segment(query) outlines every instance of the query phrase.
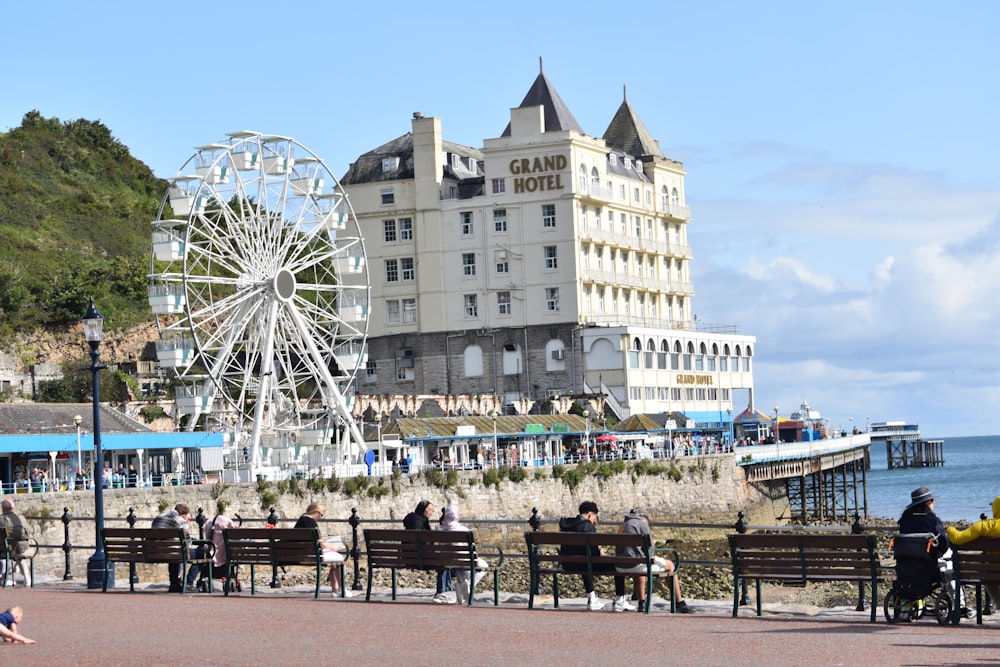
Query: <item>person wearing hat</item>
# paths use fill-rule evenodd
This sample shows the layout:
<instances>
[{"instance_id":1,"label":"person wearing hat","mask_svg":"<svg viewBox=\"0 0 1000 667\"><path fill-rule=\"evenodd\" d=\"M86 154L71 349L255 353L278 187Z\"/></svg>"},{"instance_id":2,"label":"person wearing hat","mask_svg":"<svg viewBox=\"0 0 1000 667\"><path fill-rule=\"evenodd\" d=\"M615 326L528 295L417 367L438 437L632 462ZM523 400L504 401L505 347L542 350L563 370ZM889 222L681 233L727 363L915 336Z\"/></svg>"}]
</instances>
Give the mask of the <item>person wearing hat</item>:
<instances>
[{"instance_id":1,"label":"person wearing hat","mask_svg":"<svg viewBox=\"0 0 1000 667\"><path fill-rule=\"evenodd\" d=\"M911 502L904 510L898 522L900 533L930 533L938 536L938 543L935 549L937 557L943 556L949 549L948 539L944 525L934 512L934 498L929 488L925 487L920 487L911 492Z\"/></svg>"},{"instance_id":2,"label":"person wearing hat","mask_svg":"<svg viewBox=\"0 0 1000 667\"><path fill-rule=\"evenodd\" d=\"M947 532L939 517L934 512L934 498L929 488L925 487L920 487L911 492L911 502L904 510L898 522L900 533L930 533L936 535L937 539L932 552L938 558L938 571L943 574L953 569L951 558L952 553ZM958 590L958 598L964 617L970 617L971 611L966 605L964 590ZM950 585L954 588L955 584L953 580Z\"/></svg>"}]
</instances>

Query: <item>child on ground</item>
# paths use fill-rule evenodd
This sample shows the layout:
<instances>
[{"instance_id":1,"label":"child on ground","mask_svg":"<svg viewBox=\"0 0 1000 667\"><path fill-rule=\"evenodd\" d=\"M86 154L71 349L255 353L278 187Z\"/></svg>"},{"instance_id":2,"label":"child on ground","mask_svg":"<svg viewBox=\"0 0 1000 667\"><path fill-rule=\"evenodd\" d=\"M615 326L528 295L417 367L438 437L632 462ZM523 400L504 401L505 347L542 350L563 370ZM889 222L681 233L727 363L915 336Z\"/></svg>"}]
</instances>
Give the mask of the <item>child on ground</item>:
<instances>
[{"instance_id":1,"label":"child on ground","mask_svg":"<svg viewBox=\"0 0 1000 667\"><path fill-rule=\"evenodd\" d=\"M8 609L0 614L0 634L5 642L12 643L20 642L26 644L34 644L36 641L23 636L17 632L19 623L21 622L23 615L22 607L16 606Z\"/></svg>"}]
</instances>

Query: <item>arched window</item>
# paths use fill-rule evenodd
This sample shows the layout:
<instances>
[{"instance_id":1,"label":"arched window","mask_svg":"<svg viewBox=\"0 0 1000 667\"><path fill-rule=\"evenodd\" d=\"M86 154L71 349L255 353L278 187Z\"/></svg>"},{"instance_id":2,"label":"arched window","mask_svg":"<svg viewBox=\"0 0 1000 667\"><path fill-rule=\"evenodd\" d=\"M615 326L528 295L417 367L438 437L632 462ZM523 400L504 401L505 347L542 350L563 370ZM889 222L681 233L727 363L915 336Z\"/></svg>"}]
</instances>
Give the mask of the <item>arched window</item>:
<instances>
[{"instance_id":1,"label":"arched window","mask_svg":"<svg viewBox=\"0 0 1000 667\"><path fill-rule=\"evenodd\" d=\"M480 377L484 375L483 354L482 348L477 345L471 345L465 348L463 355L463 371L465 377Z\"/></svg>"},{"instance_id":2,"label":"arched window","mask_svg":"<svg viewBox=\"0 0 1000 667\"><path fill-rule=\"evenodd\" d=\"M593 193L598 193L600 189L600 176L598 171L596 167L591 168L591 185Z\"/></svg>"},{"instance_id":3,"label":"arched window","mask_svg":"<svg viewBox=\"0 0 1000 667\"><path fill-rule=\"evenodd\" d=\"M581 191L586 193L587 189L587 170L585 165L581 164L579 168L579 186Z\"/></svg>"},{"instance_id":4,"label":"arched window","mask_svg":"<svg viewBox=\"0 0 1000 667\"><path fill-rule=\"evenodd\" d=\"M660 343L660 351L658 355L657 366L659 370L666 370L668 367L669 343L665 340Z\"/></svg>"},{"instance_id":5,"label":"arched window","mask_svg":"<svg viewBox=\"0 0 1000 667\"><path fill-rule=\"evenodd\" d=\"M640 339L636 337L633 340L629 353L629 367L633 369L637 369L640 367L639 362L639 357L642 350L642 345Z\"/></svg>"},{"instance_id":6,"label":"arched window","mask_svg":"<svg viewBox=\"0 0 1000 667\"><path fill-rule=\"evenodd\" d=\"M668 189L665 185L661 187L661 207L663 213L669 211L669 193Z\"/></svg>"},{"instance_id":7,"label":"arched window","mask_svg":"<svg viewBox=\"0 0 1000 667\"><path fill-rule=\"evenodd\" d=\"M649 369L653 368L654 357L656 350L655 342L650 338L647 342L645 355L644 356L645 368Z\"/></svg>"},{"instance_id":8,"label":"arched window","mask_svg":"<svg viewBox=\"0 0 1000 667\"><path fill-rule=\"evenodd\" d=\"M680 370L680 363L682 348L680 341L675 341L673 348L673 351L671 355L671 370Z\"/></svg>"},{"instance_id":9,"label":"arched window","mask_svg":"<svg viewBox=\"0 0 1000 667\"><path fill-rule=\"evenodd\" d=\"M503 345L502 363L503 375L519 375L523 369L523 362L521 356L521 351L519 345L514 342L508 342Z\"/></svg>"},{"instance_id":10,"label":"arched window","mask_svg":"<svg viewBox=\"0 0 1000 667\"><path fill-rule=\"evenodd\" d=\"M682 361L683 370L689 371L693 370L694 344L689 341L686 346L685 353L683 356Z\"/></svg>"},{"instance_id":11,"label":"arched window","mask_svg":"<svg viewBox=\"0 0 1000 667\"><path fill-rule=\"evenodd\" d=\"M566 368L567 351L562 340L556 339L551 339L546 343L545 350L546 371L564 371Z\"/></svg>"},{"instance_id":12,"label":"arched window","mask_svg":"<svg viewBox=\"0 0 1000 667\"><path fill-rule=\"evenodd\" d=\"M671 193L671 197L672 203L675 207L679 207L679 195L677 189L673 188Z\"/></svg>"}]
</instances>

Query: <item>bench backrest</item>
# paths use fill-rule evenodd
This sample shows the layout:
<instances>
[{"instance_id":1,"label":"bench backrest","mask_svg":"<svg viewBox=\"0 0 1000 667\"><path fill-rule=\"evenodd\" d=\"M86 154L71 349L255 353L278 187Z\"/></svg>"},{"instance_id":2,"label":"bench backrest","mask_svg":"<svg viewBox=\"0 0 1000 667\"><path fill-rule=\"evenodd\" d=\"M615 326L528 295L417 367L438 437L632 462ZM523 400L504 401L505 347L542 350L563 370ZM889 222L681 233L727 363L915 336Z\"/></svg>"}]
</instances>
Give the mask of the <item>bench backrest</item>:
<instances>
[{"instance_id":1,"label":"bench backrest","mask_svg":"<svg viewBox=\"0 0 1000 667\"><path fill-rule=\"evenodd\" d=\"M646 564L648 558L615 556L616 547L628 547L639 550L644 554L649 554L652 544L651 535L631 533L587 533L565 532L525 532L525 538L529 553L538 561L559 562L564 564L579 563L585 564L589 561L593 564L605 563L628 567ZM598 555L602 547L608 552L606 556ZM554 553L551 549L559 550Z\"/></svg>"},{"instance_id":2,"label":"bench backrest","mask_svg":"<svg viewBox=\"0 0 1000 667\"><path fill-rule=\"evenodd\" d=\"M475 564L475 540L472 531L452 531L385 529L365 529L364 534L368 562L370 567L383 567L424 570L474 568Z\"/></svg>"},{"instance_id":3,"label":"bench backrest","mask_svg":"<svg viewBox=\"0 0 1000 667\"><path fill-rule=\"evenodd\" d=\"M178 528L103 528L102 536L106 558L110 561L131 562L146 562L157 563L184 562L189 559L188 550L189 545L183 530Z\"/></svg>"},{"instance_id":4,"label":"bench backrest","mask_svg":"<svg viewBox=\"0 0 1000 667\"><path fill-rule=\"evenodd\" d=\"M777 578L801 578L804 583L809 577L852 580L867 580L878 567L877 541L874 535L854 534L757 534L730 534L729 540L734 569L742 576L767 578L769 574Z\"/></svg>"},{"instance_id":5,"label":"bench backrest","mask_svg":"<svg viewBox=\"0 0 1000 667\"><path fill-rule=\"evenodd\" d=\"M995 584L1000 583L1000 537L982 537L965 544L959 545L951 544L954 553L953 560L956 577L966 583L984 583Z\"/></svg>"},{"instance_id":6,"label":"bench backrest","mask_svg":"<svg viewBox=\"0 0 1000 667\"><path fill-rule=\"evenodd\" d=\"M322 553L317 528L230 528L222 531L228 561L233 564L301 566L315 566L322 561Z\"/></svg>"}]
</instances>

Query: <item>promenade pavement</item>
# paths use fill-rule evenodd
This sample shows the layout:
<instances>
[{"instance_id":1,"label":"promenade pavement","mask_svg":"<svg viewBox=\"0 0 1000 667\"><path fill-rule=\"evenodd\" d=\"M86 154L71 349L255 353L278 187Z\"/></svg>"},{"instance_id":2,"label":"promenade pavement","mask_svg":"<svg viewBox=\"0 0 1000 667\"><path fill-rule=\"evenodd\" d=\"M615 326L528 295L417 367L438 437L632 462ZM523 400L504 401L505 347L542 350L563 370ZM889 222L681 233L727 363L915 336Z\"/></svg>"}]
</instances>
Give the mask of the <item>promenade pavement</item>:
<instances>
[{"instance_id":1,"label":"promenade pavement","mask_svg":"<svg viewBox=\"0 0 1000 667\"><path fill-rule=\"evenodd\" d=\"M526 595L504 594L499 608L493 607L491 593L478 593L474 608L432 603L430 590L402 590L399 601L391 602L388 590L380 590L365 604L362 591L343 601L326 592L320 601L313 600L310 585L279 589L260 588L252 598L247 587L241 594L170 594L164 584L140 585L133 594L121 578L115 592L87 591L84 582L39 579L34 588L10 587L0 590L0 608L19 605L26 610L21 632L39 642L35 645L4 644L0 647L5 664L58 666L121 665L350 665L468 667L483 665L702 665L980 665L1000 662L1000 615L986 617L983 627L967 620L957 627L938 625L931 617L912 624L888 625L882 617L873 625L867 612L788 605L766 605L764 617L756 618L752 608L742 608L739 619L731 619L731 602L688 600L697 613L669 615L667 601L660 600L652 616L632 613L588 612L582 599L562 599L556 611L547 597L539 609L528 611Z\"/></svg>"}]
</instances>

